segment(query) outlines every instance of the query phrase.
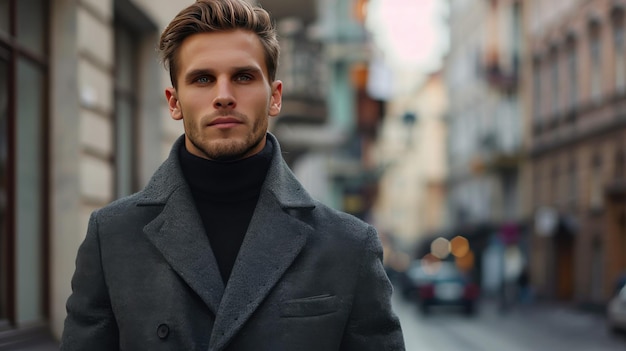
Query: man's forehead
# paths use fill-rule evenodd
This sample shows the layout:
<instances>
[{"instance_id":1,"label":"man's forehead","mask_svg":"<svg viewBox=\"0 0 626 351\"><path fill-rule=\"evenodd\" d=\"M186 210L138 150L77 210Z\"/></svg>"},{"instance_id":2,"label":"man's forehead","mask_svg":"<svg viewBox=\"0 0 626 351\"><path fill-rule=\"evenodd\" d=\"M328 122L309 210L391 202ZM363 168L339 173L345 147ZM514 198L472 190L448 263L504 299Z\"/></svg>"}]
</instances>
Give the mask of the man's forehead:
<instances>
[{"instance_id":1,"label":"man's forehead","mask_svg":"<svg viewBox=\"0 0 626 351\"><path fill-rule=\"evenodd\" d=\"M183 50L196 50L211 49L216 50L225 48L234 49L236 48L251 51L255 51L259 50L263 51L263 47L259 38L254 32L242 30L230 30L228 31L221 31L197 33L190 35L183 40L180 49Z\"/></svg>"},{"instance_id":2,"label":"man's forehead","mask_svg":"<svg viewBox=\"0 0 626 351\"><path fill-rule=\"evenodd\" d=\"M179 53L179 62L183 71L189 71L201 69L211 70L224 69L234 70L238 68L246 67L251 68L255 67L262 72L267 73L264 50L259 38L253 32L238 30L236 31L197 33L186 38L181 45Z\"/></svg>"}]
</instances>

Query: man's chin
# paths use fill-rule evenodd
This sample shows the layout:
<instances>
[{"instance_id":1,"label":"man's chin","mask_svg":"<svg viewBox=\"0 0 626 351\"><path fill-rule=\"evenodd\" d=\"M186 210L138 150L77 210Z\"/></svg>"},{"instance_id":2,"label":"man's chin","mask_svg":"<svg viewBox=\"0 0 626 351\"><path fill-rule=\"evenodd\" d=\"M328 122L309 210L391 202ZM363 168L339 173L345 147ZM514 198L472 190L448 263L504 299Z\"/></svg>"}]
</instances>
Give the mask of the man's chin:
<instances>
[{"instance_id":1,"label":"man's chin","mask_svg":"<svg viewBox=\"0 0 626 351\"><path fill-rule=\"evenodd\" d=\"M189 140L198 152L202 154L204 158L221 161L232 161L248 157L259 151L264 143L265 134L258 136L240 136L218 137L213 136L212 138L207 137L201 137L189 138Z\"/></svg>"},{"instance_id":2,"label":"man's chin","mask_svg":"<svg viewBox=\"0 0 626 351\"><path fill-rule=\"evenodd\" d=\"M204 151L207 156L211 159L218 161L233 161L241 159L246 157L250 150L250 148L243 141L230 139L228 140L216 140L212 142L206 147Z\"/></svg>"}]
</instances>

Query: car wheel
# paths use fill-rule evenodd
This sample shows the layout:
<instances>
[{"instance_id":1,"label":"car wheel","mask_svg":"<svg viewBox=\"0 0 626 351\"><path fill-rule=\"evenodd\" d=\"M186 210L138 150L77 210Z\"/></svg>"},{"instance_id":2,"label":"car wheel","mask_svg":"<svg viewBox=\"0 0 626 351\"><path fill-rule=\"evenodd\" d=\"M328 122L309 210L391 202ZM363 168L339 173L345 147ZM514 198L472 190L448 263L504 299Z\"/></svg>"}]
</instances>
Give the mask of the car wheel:
<instances>
[{"instance_id":1,"label":"car wheel","mask_svg":"<svg viewBox=\"0 0 626 351\"><path fill-rule=\"evenodd\" d=\"M426 303L422 303L420 306L420 311L421 309L422 314L426 315L430 314L431 310L431 306L430 305Z\"/></svg>"},{"instance_id":2,"label":"car wheel","mask_svg":"<svg viewBox=\"0 0 626 351\"><path fill-rule=\"evenodd\" d=\"M608 332L612 335L617 335L621 333L623 331L615 325L609 321L608 323L607 321L607 328Z\"/></svg>"},{"instance_id":3,"label":"car wheel","mask_svg":"<svg viewBox=\"0 0 626 351\"><path fill-rule=\"evenodd\" d=\"M464 314L467 316L474 316L476 312L475 305L474 303L469 303L464 306Z\"/></svg>"}]
</instances>

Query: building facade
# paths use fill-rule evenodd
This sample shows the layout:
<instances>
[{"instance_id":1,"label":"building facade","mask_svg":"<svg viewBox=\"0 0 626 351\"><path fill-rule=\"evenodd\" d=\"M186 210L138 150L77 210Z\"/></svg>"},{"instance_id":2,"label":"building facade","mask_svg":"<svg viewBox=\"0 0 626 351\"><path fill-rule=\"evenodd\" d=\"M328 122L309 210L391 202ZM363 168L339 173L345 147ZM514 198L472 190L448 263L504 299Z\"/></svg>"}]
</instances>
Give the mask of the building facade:
<instances>
[{"instance_id":1,"label":"building facade","mask_svg":"<svg viewBox=\"0 0 626 351\"><path fill-rule=\"evenodd\" d=\"M477 256L478 274L482 276L499 276L484 291L501 289L505 278L489 263L494 257L483 257L482 253L489 248L490 255L498 255L497 261L507 266L505 253L512 249L524 252L524 264L527 264L525 199L524 182L524 117L521 72L522 57L524 50L524 2L513 0L476 1L472 0L450 0L450 48L444 68L446 84L450 101L447 115L448 131L448 159L449 163L447 221L444 231L447 236L463 235L468 238Z\"/></svg>"},{"instance_id":2,"label":"building facade","mask_svg":"<svg viewBox=\"0 0 626 351\"><path fill-rule=\"evenodd\" d=\"M613 292L615 280L626 271L626 190L625 186L626 164L624 140L626 136L626 48L624 32L624 21L626 2L617 0L578 0L565 2L545 1L528 1L528 22L529 68L525 78L528 82L529 112L528 118L531 162L532 206L536 221L533 239L533 268L531 277L541 295L564 300L601 305L605 303Z\"/></svg>"},{"instance_id":3,"label":"building facade","mask_svg":"<svg viewBox=\"0 0 626 351\"><path fill-rule=\"evenodd\" d=\"M434 72L413 93L395 98L388 102L387 114L382 125L376 151L376 160L385 171L381 178L378 194L374 209L374 221L381 231L392 236L398 247L408 248L410 255L419 240L441 229L445 222L446 178L447 174L446 128L444 119L448 104L446 90L441 72Z\"/></svg>"},{"instance_id":4,"label":"building facade","mask_svg":"<svg viewBox=\"0 0 626 351\"><path fill-rule=\"evenodd\" d=\"M279 70L279 79L283 80L285 91L282 114L271 124L271 129L281 141L285 152L285 157L297 176L312 195L330 206L365 218L370 207L368 199L372 182L364 174L371 171L367 162L370 142L375 135L372 131L382 115L382 105L367 94L364 81L368 78L367 68L370 58L370 39L365 27L367 0L299 0L297 6L285 6L285 2L278 0L260 0L259 3L277 18L281 32L281 64Z\"/></svg>"},{"instance_id":5,"label":"building facade","mask_svg":"<svg viewBox=\"0 0 626 351\"><path fill-rule=\"evenodd\" d=\"M90 212L117 198L139 190L166 156L172 141L182 133L182 125L171 122L163 92L169 81L169 76L158 61L155 50L160 33L175 14L192 1L96 0L10 1L0 2L0 348L31 349L38 343L46 343L54 349L63 327L66 300L71 291L70 282L75 266L76 252L84 237Z\"/></svg>"}]
</instances>

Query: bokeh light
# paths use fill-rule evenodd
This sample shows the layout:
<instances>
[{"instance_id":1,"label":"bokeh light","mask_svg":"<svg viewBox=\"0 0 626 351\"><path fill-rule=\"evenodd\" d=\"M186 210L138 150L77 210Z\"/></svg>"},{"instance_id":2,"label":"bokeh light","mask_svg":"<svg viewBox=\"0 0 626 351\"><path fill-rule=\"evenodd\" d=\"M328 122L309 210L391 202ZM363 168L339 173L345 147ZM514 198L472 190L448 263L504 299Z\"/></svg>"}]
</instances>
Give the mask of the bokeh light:
<instances>
[{"instance_id":1,"label":"bokeh light","mask_svg":"<svg viewBox=\"0 0 626 351\"><path fill-rule=\"evenodd\" d=\"M456 236L450 241L451 251L452 255L453 255L458 258L463 257L470 251L469 241L464 237L460 236Z\"/></svg>"},{"instance_id":2,"label":"bokeh light","mask_svg":"<svg viewBox=\"0 0 626 351\"><path fill-rule=\"evenodd\" d=\"M447 238L440 237L436 239L431 243L431 253L436 257L440 259L444 259L449 256L450 252L450 242Z\"/></svg>"}]
</instances>

